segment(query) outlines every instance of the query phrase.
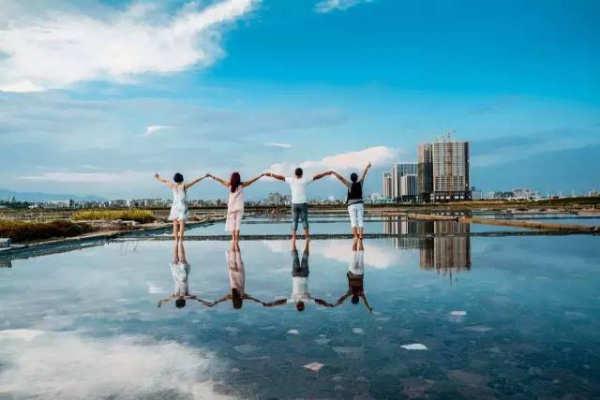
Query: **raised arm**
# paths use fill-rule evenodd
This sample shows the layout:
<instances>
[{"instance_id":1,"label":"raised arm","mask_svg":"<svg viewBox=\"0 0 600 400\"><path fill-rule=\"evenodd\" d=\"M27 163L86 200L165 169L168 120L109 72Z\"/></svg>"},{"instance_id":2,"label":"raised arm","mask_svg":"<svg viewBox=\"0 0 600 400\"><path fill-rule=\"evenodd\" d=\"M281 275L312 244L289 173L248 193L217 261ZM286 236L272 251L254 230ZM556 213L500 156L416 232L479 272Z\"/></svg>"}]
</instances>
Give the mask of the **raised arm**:
<instances>
[{"instance_id":1,"label":"raised arm","mask_svg":"<svg viewBox=\"0 0 600 400\"><path fill-rule=\"evenodd\" d=\"M373 310L370 306L365 295L364 294L360 296L363 298L364 304L368 311L371 313L373 312Z\"/></svg>"},{"instance_id":2,"label":"raised arm","mask_svg":"<svg viewBox=\"0 0 600 400\"><path fill-rule=\"evenodd\" d=\"M170 188L173 188L173 183L163 178L157 173L155 173L154 177L159 181L165 184Z\"/></svg>"},{"instance_id":3,"label":"raised arm","mask_svg":"<svg viewBox=\"0 0 600 400\"><path fill-rule=\"evenodd\" d=\"M222 298L218 300L207 304L203 302L203 304L204 304L209 307L213 307L218 304L227 300L231 299L231 295L227 294L229 295L226 295Z\"/></svg>"},{"instance_id":4,"label":"raised arm","mask_svg":"<svg viewBox=\"0 0 600 400\"><path fill-rule=\"evenodd\" d=\"M251 186L250 185L258 180L266 174L263 173L252 179L247 181L242 182L242 186L245 187Z\"/></svg>"},{"instance_id":5,"label":"raised arm","mask_svg":"<svg viewBox=\"0 0 600 400\"><path fill-rule=\"evenodd\" d=\"M264 176L270 177L281 181L285 181L285 177L284 176L275 174L270 172L266 172L265 174L264 172Z\"/></svg>"},{"instance_id":6,"label":"raised arm","mask_svg":"<svg viewBox=\"0 0 600 400\"><path fill-rule=\"evenodd\" d=\"M371 167L371 163L369 162L365 168L360 179L361 182L363 182L366 176L368 171Z\"/></svg>"},{"instance_id":7,"label":"raised arm","mask_svg":"<svg viewBox=\"0 0 600 400\"><path fill-rule=\"evenodd\" d=\"M208 175L207 173L205 176L199 177L192 181L186 184L185 185L186 190L194 185L209 176Z\"/></svg>"},{"instance_id":8,"label":"raised arm","mask_svg":"<svg viewBox=\"0 0 600 400\"><path fill-rule=\"evenodd\" d=\"M335 306L339 306L339 305L343 304L346 299L351 296L351 292L349 291L339 299L338 300L335 305Z\"/></svg>"},{"instance_id":9,"label":"raised arm","mask_svg":"<svg viewBox=\"0 0 600 400\"><path fill-rule=\"evenodd\" d=\"M329 175L330 175L334 172L332 171L327 171L322 173L321 173L313 176L313 180L317 180Z\"/></svg>"},{"instance_id":10,"label":"raised arm","mask_svg":"<svg viewBox=\"0 0 600 400\"><path fill-rule=\"evenodd\" d=\"M228 187L230 186L230 183L226 181L221 178L218 177L211 174L208 174L208 177L210 177L216 181L220 182L223 186Z\"/></svg>"},{"instance_id":11,"label":"raised arm","mask_svg":"<svg viewBox=\"0 0 600 400\"><path fill-rule=\"evenodd\" d=\"M349 183L343 176L335 171L331 171L334 176L345 186L347 187Z\"/></svg>"},{"instance_id":12,"label":"raised arm","mask_svg":"<svg viewBox=\"0 0 600 400\"><path fill-rule=\"evenodd\" d=\"M331 307L332 308L336 306L335 304L329 303L324 300L314 298L316 304L327 307Z\"/></svg>"},{"instance_id":13,"label":"raised arm","mask_svg":"<svg viewBox=\"0 0 600 400\"><path fill-rule=\"evenodd\" d=\"M157 307L161 307L163 304L167 303L173 299L177 297L177 296L172 295L164 299L159 301L157 305Z\"/></svg>"}]
</instances>

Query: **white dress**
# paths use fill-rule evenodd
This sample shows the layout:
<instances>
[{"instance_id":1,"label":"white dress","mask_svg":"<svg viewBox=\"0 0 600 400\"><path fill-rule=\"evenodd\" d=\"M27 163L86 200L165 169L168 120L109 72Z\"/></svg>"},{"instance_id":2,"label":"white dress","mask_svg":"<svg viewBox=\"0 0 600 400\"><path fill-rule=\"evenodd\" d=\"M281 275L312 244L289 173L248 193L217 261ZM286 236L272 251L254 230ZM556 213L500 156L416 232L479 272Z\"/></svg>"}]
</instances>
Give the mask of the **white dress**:
<instances>
[{"instance_id":1,"label":"white dress","mask_svg":"<svg viewBox=\"0 0 600 400\"><path fill-rule=\"evenodd\" d=\"M188 218L187 200L186 197L187 193L185 189L184 185L180 185L173 188L173 195L174 197L170 212L169 221L180 220L186 221Z\"/></svg>"},{"instance_id":2,"label":"white dress","mask_svg":"<svg viewBox=\"0 0 600 400\"><path fill-rule=\"evenodd\" d=\"M171 263L170 266L175 287L174 288L174 295L179 296L189 296L188 278L190 270L190 265L186 263Z\"/></svg>"}]
</instances>

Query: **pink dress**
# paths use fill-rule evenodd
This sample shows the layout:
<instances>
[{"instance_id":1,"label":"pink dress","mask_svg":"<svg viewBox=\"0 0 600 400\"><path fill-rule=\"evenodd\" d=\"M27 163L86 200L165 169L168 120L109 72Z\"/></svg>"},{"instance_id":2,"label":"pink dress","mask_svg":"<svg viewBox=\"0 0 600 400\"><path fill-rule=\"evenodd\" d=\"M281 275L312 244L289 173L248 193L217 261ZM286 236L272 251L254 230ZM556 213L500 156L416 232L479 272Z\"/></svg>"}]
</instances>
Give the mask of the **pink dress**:
<instances>
[{"instance_id":1,"label":"pink dress","mask_svg":"<svg viewBox=\"0 0 600 400\"><path fill-rule=\"evenodd\" d=\"M244 203L243 188L241 184L240 184L234 193L230 191L229 195L227 216L226 227L226 231L231 232L240 230L242 220L244 211Z\"/></svg>"}]
</instances>

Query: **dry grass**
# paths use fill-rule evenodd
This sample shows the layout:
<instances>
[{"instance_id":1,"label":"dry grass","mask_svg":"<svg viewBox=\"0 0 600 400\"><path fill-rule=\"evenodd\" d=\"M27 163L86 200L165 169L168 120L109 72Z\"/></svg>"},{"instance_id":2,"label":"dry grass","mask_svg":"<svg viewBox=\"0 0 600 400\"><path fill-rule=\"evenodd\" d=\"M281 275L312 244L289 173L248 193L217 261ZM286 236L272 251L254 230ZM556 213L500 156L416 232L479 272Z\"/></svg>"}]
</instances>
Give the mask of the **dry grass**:
<instances>
[{"instance_id":1,"label":"dry grass","mask_svg":"<svg viewBox=\"0 0 600 400\"><path fill-rule=\"evenodd\" d=\"M22 242L26 242L51 239L54 238L64 238L77 236L94 231L90 225L82 223L73 223L69 221L57 221L41 223L35 222L30 222L10 221L0 220L0 237L10 238L14 243Z\"/></svg>"},{"instance_id":2,"label":"dry grass","mask_svg":"<svg viewBox=\"0 0 600 400\"><path fill-rule=\"evenodd\" d=\"M117 220L129 220L141 223L150 223L156 221L152 211L146 210L131 209L129 210L85 210L74 213L70 218L75 221L89 220L87 221L104 220L112 221Z\"/></svg>"}]
</instances>

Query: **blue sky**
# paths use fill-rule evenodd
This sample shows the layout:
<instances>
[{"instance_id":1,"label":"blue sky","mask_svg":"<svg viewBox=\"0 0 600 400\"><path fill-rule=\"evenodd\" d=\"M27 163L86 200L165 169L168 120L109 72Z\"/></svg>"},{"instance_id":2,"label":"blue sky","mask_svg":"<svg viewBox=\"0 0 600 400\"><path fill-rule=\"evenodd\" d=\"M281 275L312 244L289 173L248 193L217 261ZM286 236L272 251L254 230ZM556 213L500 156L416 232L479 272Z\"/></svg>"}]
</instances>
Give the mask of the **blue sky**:
<instances>
[{"instance_id":1,"label":"blue sky","mask_svg":"<svg viewBox=\"0 0 600 400\"><path fill-rule=\"evenodd\" d=\"M415 160L417 143L431 140L452 128L456 138L472 141L472 185L487 191L524 186L551 192L600 188L600 74L600 3L594 0L484 1L319 0L109 1L33 1L0 0L0 187L16 190L100 195L111 198L169 196L151 177L156 170L167 177L180 170L188 178L208 171L226 176L235 169L245 177L271 169L287 172L299 164L311 172L334 168L346 174L370 160L376 165L367 185L368 192L380 192L381 172L394 162ZM211 181L194 189L193 197L224 197L223 190ZM313 196L343 195L343 188L328 180L315 186ZM280 183L262 182L251 189L250 197L260 197L271 191L287 191Z\"/></svg>"}]
</instances>

